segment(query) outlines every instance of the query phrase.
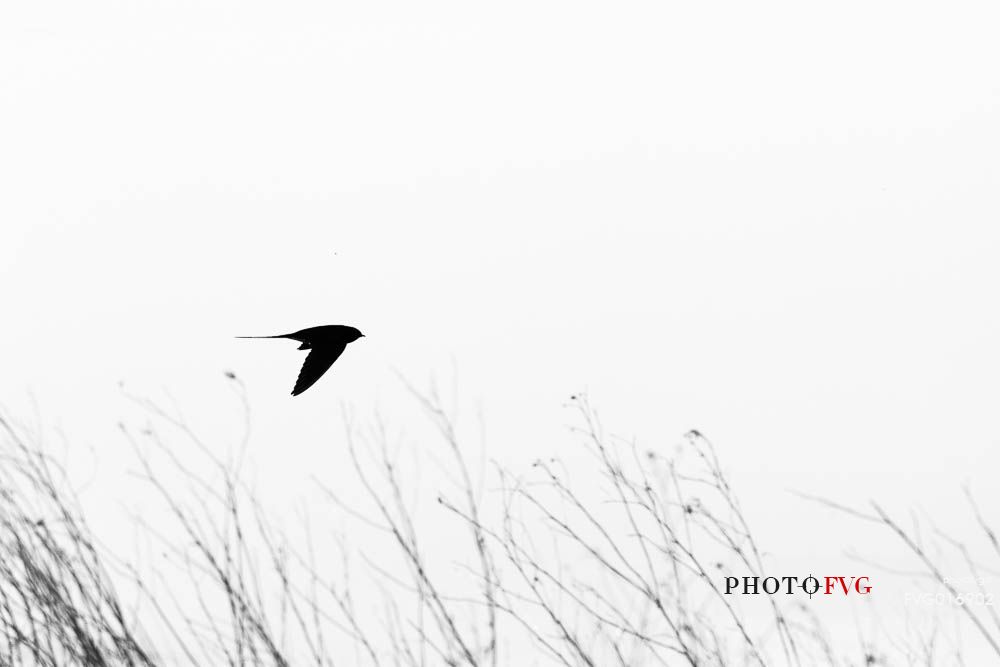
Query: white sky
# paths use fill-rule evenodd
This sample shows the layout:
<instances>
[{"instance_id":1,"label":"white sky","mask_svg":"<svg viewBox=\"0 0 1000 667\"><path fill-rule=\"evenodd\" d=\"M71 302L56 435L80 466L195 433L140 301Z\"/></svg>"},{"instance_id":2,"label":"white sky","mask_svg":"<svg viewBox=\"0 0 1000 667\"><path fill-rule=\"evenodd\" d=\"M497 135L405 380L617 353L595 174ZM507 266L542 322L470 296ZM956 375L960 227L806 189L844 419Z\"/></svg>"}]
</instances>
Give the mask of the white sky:
<instances>
[{"instance_id":1,"label":"white sky","mask_svg":"<svg viewBox=\"0 0 1000 667\"><path fill-rule=\"evenodd\" d=\"M254 412L253 458L287 489L319 468L349 476L337 445L340 402L366 413L409 414L391 370L449 385L456 369L462 400L485 411L490 456L521 466L543 451L574 456L562 402L585 388L613 431L655 446L695 426L715 441L763 542L809 568L821 561L846 571L852 535L826 529L828 516L786 494L791 487L857 504L875 496L893 507L964 512L959 485L969 482L986 508L998 502L1000 365L999 84L999 11L993 3L501 2L95 2L6 3L0 11L0 285L5 325L0 330L0 404L25 415L33 392L44 418L94 449L102 466L126 465L112 426L130 411L117 382L140 394L177 396L196 424L226 432L238 412L221 372L231 368L247 382ZM302 358L291 342L234 340L231 336L278 333L323 323L353 324L367 333L312 390L294 400L288 395Z\"/></svg>"}]
</instances>

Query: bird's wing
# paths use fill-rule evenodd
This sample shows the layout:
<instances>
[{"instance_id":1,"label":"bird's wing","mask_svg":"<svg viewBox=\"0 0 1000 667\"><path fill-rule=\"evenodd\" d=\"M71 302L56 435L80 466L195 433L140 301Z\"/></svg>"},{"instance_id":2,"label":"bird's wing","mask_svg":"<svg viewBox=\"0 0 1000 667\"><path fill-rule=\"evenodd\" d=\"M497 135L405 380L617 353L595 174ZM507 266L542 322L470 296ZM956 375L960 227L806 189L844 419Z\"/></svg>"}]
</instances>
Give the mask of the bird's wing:
<instances>
[{"instance_id":1,"label":"bird's wing","mask_svg":"<svg viewBox=\"0 0 1000 667\"><path fill-rule=\"evenodd\" d=\"M307 355L292 392L293 396L300 394L313 385L333 364L346 348L346 343L340 344L328 344L316 347Z\"/></svg>"}]
</instances>

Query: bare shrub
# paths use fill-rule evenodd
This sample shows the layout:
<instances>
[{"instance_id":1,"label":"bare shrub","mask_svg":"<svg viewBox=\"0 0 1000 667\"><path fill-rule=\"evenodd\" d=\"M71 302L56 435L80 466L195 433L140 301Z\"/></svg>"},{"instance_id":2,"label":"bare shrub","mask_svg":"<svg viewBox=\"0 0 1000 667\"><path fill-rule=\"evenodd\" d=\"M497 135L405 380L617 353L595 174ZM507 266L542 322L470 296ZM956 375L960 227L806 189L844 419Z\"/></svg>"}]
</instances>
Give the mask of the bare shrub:
<instances>
[{"instance_id":1,"label":"bare shrub","mask_svg":"<svg viewBox=\"0 0 1000 667\"><path fill-rule=\"evenodd\" d=\"M495 464L483 473L436 392L412 392L438 435L426 452L446 481L434 490L431 516L416 511L413 498L422 494L385 423L377 418L361 427L346 412L344 442L362 494L346 497L318 476L316 481L338 516L357 525L362 544L336 541L336 558L317 558L310 519L296 542L269 517L258 494L242 479L243 446L222 459L178 415L141 400L151 424L138 430L123 427L147 487L155 492L170 522L138 519L144 535L163 553L154 568L124 561L101 548L87 526L64 470L8 420L2 420L0 579L0 664L461 665L539 664L568 665L817 665L872 664L895 657L932 664L944 654L925 638L887 638L883 646L837 648L814 612L795 598L726 595L722 582L728 573L763 577L771 575L710 440L693 430L674 449L646 448L607 435L586 396L571 397L577 425L573 430L591 465L540 458L517 472ZM877 505L874 514L855 512L859 518L882 523L912 551L925 573L947 587L947 579L929 550ZM999 653L1000 619L965 608L959 613ZM998 540L978 507L976 518L999 556ZM963 543L951 540L974 572L979 566ZM179 439L199 455L197 460L176 454ZM120 590L142 601L126 612Z\"/></svg>"}]
</instances>

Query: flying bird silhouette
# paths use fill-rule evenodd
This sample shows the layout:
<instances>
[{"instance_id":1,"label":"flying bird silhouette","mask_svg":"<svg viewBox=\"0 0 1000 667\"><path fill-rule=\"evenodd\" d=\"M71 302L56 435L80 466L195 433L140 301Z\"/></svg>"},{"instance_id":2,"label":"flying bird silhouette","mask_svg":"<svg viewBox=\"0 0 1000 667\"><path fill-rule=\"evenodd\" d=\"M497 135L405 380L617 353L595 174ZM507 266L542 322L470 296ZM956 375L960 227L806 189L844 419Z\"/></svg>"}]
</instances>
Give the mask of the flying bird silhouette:
<instances>
[{"instance_id":1,"label":"flying bird silhouette","mask_svg":"<svg viewBox=\"0 0 1000 667\"><path fill-rule=\"evenodd\" d=\"M311 349L305 360L291 394L295 396L301 394L310 387L326 372L345 350L348 344L364 336L357 328L343 325L327 325L307 328L293 333L270 336L240 336L236 338L287 338L301 343L298 349Z\"/></svg>"}]
</instances>

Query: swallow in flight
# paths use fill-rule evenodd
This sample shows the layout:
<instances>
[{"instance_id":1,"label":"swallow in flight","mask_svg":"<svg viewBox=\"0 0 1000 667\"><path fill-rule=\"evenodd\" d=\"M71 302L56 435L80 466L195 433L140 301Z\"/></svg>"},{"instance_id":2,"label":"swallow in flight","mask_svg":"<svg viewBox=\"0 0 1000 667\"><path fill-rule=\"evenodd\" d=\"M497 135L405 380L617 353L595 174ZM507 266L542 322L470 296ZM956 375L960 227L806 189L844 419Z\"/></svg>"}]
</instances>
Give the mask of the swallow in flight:
<instances>
[{"instance_id":1,"label":"swallow in flight","mask_svg":"<svg viewBox=\"0 0 1000 667\"><path fill-rule=\"evenodd\" d=\"M292 391L293 396L299 395L314 384L333 364L345 350L347 345L364 336L357 328L343 325L326 325L307 328L290 334L267 336L240 336L236 338L287 338L301 343L298 350L310 350L304 362Z\"/></svg>"}]
</instances>

